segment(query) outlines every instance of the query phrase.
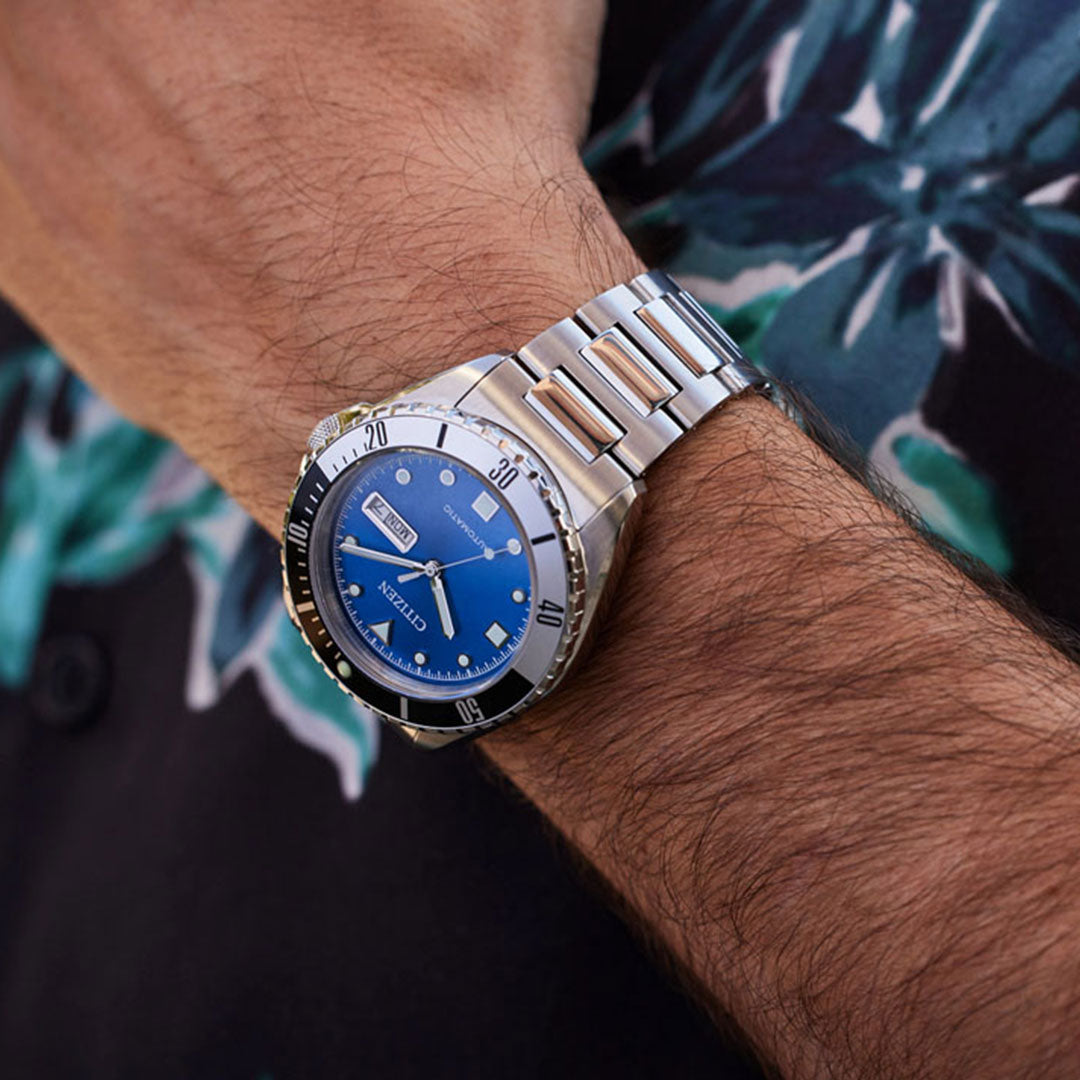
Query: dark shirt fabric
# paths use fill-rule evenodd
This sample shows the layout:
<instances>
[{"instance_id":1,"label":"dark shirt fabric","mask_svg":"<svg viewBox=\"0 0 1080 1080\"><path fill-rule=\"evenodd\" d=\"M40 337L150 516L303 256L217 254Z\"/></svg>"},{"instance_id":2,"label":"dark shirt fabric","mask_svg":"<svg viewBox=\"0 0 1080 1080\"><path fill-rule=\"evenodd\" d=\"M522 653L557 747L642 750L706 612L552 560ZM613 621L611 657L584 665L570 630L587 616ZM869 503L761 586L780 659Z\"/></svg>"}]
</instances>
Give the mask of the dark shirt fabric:
<instances>
[{"instance_id":1,"label":"dark shirt fabric","mask_svg":"<svg viewBox=\"0 0 1080 1080\"><path fill-rule=\"evenodd\" d=\"M0 369L0 1076L33 1077L751 1077L759 1074L661 971L572 864L532 809L486 775L472 746L421 754L386 733L331 685L303 647L281 608L276 545L179 452L119 418L8 316ZM1071 52L1080 17L1047 0L986 0L927 6L898 0L774 0L767 4L720 1L670 12L671 41L662 40L641 4L614 7L588 162L641 252L681 277L744 342L756 364L801 386L897 486L933 530L1009 579L1043 611L1080 629L1080 346L1080 248L1080 68Z\"/></svg>"}]
</instances>

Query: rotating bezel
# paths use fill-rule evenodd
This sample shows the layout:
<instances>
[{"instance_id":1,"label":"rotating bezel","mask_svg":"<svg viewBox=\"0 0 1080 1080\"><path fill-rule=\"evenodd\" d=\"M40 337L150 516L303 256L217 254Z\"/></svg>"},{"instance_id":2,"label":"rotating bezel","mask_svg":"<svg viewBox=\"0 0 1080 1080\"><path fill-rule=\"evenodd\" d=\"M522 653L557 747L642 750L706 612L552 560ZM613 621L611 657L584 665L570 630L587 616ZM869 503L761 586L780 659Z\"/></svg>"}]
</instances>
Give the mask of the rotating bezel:
<instances>
[{"instance_id":1,"label":"rotating bezel","mask_svg":"<svg viewBox=\"0 0 1080 1080\"><path fill-rule=\"evenodd\" d=\"M318 660L341 688L391 722L426 732L470 733L498 726L554 687L572 658L584 605L584 565L580 542L560 490L536 454L507 432L483 420L452 409L412 403L380 406L355 419L342 433L307 457L286 515L282 555L286 598L290 613ZM370 664L355 664L356 641L346 639L336 611L337 598L320 588L311 563L316 522L339 483L347 483L357 464L377 454L417 450L443 454L484 477L497 475L503 459L513 463L518 475L500 492L520 524L532 566L533 585L528 627L521 645L496 677L481 688L454 696L452 688L406 690L379 682Z\"/></svg>"}]
</instances>

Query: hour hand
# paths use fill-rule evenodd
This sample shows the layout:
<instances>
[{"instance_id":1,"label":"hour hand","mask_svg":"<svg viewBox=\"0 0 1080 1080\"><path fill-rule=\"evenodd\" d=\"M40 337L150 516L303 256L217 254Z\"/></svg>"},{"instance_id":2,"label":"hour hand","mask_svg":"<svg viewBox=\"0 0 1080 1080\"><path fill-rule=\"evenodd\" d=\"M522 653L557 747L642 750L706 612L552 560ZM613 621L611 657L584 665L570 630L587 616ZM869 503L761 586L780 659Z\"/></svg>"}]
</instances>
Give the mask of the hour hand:
<instances>
[{"instance_id":1,"label":"hour hand","mask_svg":"<svg viewBox=\"0 0 1080 1080\"><path fill-rule=\"evenodd\" d=\"M430 580L440 621L444 635L451 640L455 635L455 628L450 610L447 596L441 575L435 574Z\"/></svg>"},{"instance_id":2,"label":"hour hand","mask_svg":"<svg viewBox=\"0 0 1080 1080\"><path fill-rule=\"evenodd\" d=\"M420 570L424 569L426 564L389 553L361 546L348 540L339 543L339 550L346 553L397 566Z\"/></svg>"}]
</instances>

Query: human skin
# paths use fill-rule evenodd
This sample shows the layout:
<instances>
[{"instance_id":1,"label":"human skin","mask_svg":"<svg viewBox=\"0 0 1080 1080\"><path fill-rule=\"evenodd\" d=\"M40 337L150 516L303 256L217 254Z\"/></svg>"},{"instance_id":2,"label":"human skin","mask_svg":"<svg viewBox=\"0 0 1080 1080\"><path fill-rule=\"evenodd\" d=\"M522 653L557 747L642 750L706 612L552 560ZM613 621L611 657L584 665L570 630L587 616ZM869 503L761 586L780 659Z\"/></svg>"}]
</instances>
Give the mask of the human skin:
<instances>
[{"instance_id":1,"label":"human skin","mask_svg":"<svg viewBox=\"0 0 1080 1080\"><path fill-rule=\"evenodd\" d=\"M741 400L711 419L650 471L650 500L612 612L589 663L550 701L477 744L613 885L641 923L687 967L717 1010L731 1013L761 1054L791 1077L1064 1077L1080 1075L1077 1016L1080 776L1076 736L1080 682L1075 666L971 583L765 401ZM319 417L357 400L373 400L473 355L512 348L640 266L583 170L576 149L587 112L601 12L596 4L470 0L382 3L233 0L228 4L45 0L0 8L0 287L81 373L134 419L175 439L276 534L306 434Z\"/></svg>"}]
</instances>

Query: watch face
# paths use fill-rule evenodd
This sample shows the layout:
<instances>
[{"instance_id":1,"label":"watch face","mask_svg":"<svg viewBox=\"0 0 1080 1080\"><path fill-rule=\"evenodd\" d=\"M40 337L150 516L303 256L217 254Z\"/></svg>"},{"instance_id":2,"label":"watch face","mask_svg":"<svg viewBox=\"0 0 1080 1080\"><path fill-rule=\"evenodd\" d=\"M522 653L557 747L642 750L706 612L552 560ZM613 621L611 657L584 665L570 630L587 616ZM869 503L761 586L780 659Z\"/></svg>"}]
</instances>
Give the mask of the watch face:
<instances>
[{"instance_id":1,"label":"watch face","mask_svg":"<svg viewBox=\"0 0 1080 1080\"><path fill-rule=\"evenodd\" d=\"M400 406L374 413L321 449L298 485L286 524L285 563L287 592L298 623L322 663L347 690L390 719L435 731L490 726L514 711L557 677L577 625L580 561L560 493L531 454L502 431L462 415L419 406Z\"/></svg>"},{"instance_id":2,"label":"watch face","mask_svg":"<svg viewBox=\"0 0 1080 1080\"><path fill-rule=\"evenodd\" d=\"M531 558L520 524L495 482L437 451L409 449L379 453L353 465L338 486L342 493L334 509L330 544L336 593L353 629L371 653L371 670L405 688L409 680L462 693L491 682L521 645L528 626L532 596Z\"/></svg>"}]
</instances>

